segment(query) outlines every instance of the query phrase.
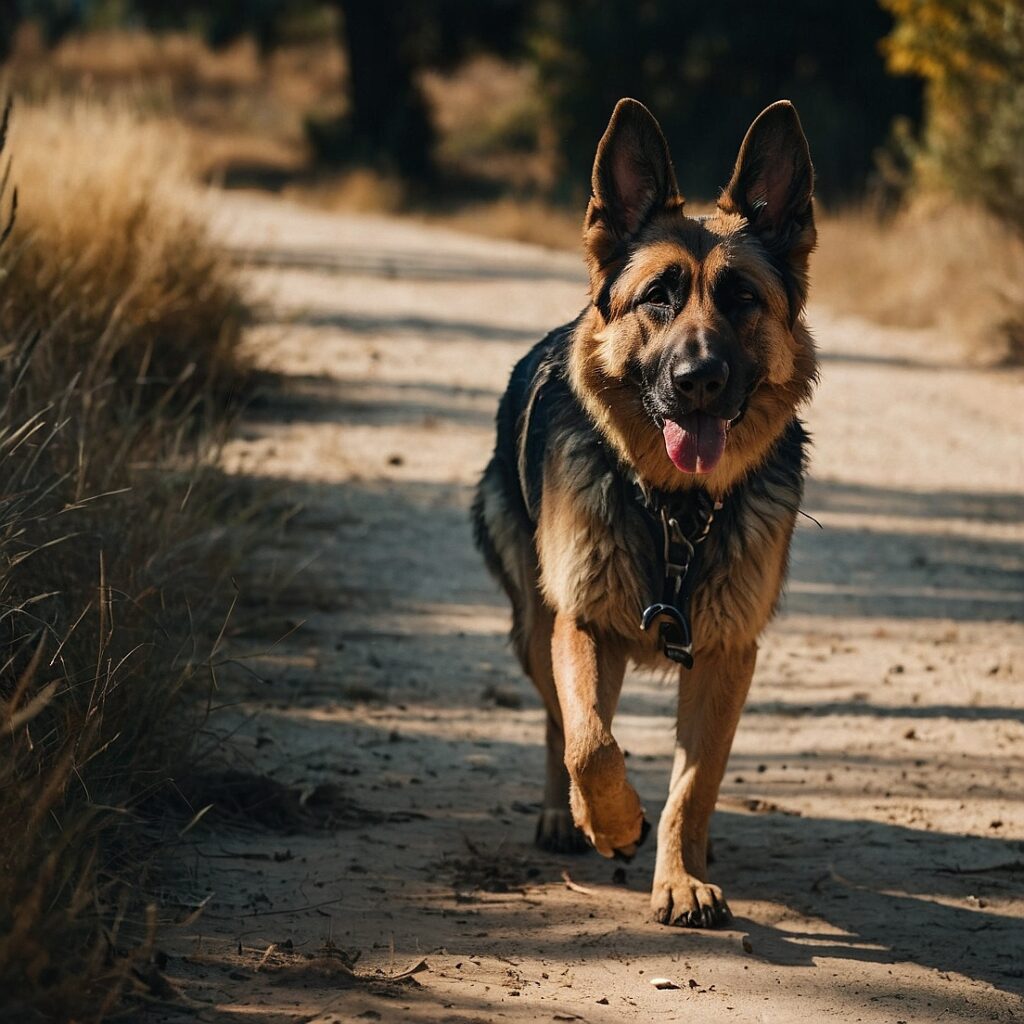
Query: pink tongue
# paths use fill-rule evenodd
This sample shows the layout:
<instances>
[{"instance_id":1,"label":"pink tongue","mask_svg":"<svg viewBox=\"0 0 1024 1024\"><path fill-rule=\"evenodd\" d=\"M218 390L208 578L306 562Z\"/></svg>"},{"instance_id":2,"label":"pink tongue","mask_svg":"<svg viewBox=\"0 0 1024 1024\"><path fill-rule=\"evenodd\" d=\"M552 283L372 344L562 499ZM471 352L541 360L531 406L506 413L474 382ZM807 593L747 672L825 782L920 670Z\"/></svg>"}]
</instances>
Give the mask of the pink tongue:
<instances>
[{"instance_id":1,"label":"pink tongue","mask_svg":"<svg viewBox=\"0 0 1024 1024\"><path fill-rule=\"evenodd\" d=\"M681 422L666 421L663 431L667 454L678 470L689 473L710 473L720 460L726 443L727 421L701 412L696 412L681 418Z\"/></svg>"}]
</instances>

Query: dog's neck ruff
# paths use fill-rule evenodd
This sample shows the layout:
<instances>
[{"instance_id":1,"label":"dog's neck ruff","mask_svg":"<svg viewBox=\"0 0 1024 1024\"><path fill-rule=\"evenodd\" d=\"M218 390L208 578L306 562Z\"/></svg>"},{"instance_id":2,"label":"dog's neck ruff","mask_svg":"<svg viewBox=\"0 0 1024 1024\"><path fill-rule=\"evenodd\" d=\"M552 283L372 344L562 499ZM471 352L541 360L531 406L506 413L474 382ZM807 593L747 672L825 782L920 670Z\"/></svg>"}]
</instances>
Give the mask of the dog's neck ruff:
<instances>
[{"instance_id":1,"label":"dog's neck ruff","mask_svg":"<svg viewBox=\"0 0 1024 1024\"><path fill-rule=\"evenodd\" d=\"M743 552L744 521L756 516L757 532L776 527L788 535L802 497L807 435L795 415L773 444L767 457L721 495L724 507L702 486L676 491L655 489L637 477L635 468L625 465L604 439L599 428L572 389L567 366L569 348L576 322L551 332L517 363L498 418L506 417L514 444L500 458L521 499L517 506L524 528L535 531L540 513L546 461L552 437L570 437L574 460L584 465L588 480L602 476L604 499L643 524L644 550L634 549L638 576L646 577L651 603L638 602L636 611L645 630L658 621L663 653L674 662L692 666L693 656L689 610L712 564L721 564L726 551L722 544L701 544L706 538L719 534L737 538L727 550Z\"/></svg>"},{"instance_id":2,"label":"dog's neck ruff","mask_svg":"<svg viewBox=\"0 0 1024 1024\"><path fill-rule=\"evenodd\" d=\"M641 612L640 627L645 632L658 622L661 649L668 659L689 669L694 665L690 605L700 577L701 545L710 532L716 513L724 506L702 487L670 492L648 487L601 445L609 468L631 499L649 532L662 591ZM517 425L516 473L527 519L535 525L539 511L548 422L566 402L588 420L596 438L599 431L571 391L565 367L567 333L554 331L517 366L512 385L521 387L522 406Z\"/></svg>"}]
</instances>

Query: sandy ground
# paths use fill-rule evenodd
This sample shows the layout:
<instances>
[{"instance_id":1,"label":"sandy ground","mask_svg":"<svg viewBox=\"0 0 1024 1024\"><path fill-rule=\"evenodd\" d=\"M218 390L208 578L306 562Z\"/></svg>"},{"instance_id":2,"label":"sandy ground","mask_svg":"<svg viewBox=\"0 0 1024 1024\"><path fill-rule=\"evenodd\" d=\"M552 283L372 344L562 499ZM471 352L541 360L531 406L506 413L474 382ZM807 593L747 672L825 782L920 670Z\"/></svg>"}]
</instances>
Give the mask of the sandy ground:
<instances>
[{"instance_id":1,"label":"sandy ground","mask_svg":"<svg viewBox=\"0 0 1024 1024\"><path fill-rule=\"evenodd\" d=\"M570 859L540 853L531 844L543 776L542 709L506 646L507 607L473 551L466 517L472 486L491 449L493 411L513 360L548 329L572 317L584 301L578 260L396 221L318 214L259 197L230 195L217 208L221 232L255 256L250 285L266 306L252 344L288 385L255 408L224 456L230 472L281 482L285 502L300 507L273 547L259 553L244 601L267 612L231 644L258 676L220 718L237 768L268 774L306 797L335 826L284 833L208 820L188 835L169 898L190 921L166 933L167 972L199 1020L280 1022L787 1021L1024 1021L1024 602L1022 376L961 367L956 343L928 333L888 331L815 308L811 318L822 349L823 383L807 416L815 441L811 482L799 527L785 609L768 632L715 817L715 874L737 915L731 927L713 933L662 928L647 918L653 843L625 870L592 854ZM672 743L672 684L636 673L628 677L616 731L652 819L665 798Z\"/></svg>"}]
</instances>

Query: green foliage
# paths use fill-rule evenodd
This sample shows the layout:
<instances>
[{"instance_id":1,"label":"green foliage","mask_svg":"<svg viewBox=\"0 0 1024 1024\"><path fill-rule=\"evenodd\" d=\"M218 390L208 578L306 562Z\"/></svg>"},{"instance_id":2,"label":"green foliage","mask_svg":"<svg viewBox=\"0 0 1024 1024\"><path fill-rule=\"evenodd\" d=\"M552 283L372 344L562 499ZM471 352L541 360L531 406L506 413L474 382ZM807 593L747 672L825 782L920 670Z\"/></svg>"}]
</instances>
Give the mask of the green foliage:
<instances>
[{"instance_id":1,"label":"green foliage","mask_svg":"<svg viewBox=\"0 0 1024 1024\"><path fill-rule=\"evenodd\" d=\"M919 166L924 182L946 186L962 198L980 203L1024 233L1024 9L1018 0L881 0L896 18L896 26L884 45L892 72L920 77L926 82L926 122Z\"/></svg>"}]
</instances>

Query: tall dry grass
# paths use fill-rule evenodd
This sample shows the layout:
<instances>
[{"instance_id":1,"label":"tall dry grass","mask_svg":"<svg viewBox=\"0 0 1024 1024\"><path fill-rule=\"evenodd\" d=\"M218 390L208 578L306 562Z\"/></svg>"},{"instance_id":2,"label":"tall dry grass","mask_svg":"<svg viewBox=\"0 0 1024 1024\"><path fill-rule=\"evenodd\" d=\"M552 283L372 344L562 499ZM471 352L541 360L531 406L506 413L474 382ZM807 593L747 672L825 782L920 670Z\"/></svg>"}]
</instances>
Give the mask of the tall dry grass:
<instances>
[{"instance_id":1,"label":"tall dry grass","mask_svg":"<svg viewBox=\"0 0 1024 1024\"><path fill-rule=\"evenodd\" d=\"M231 387L237 375L237 345L242 307L235 282L221 255L208 241L197 194L190 189L190 159L185 134L166 122L144 120L126 107L60 100L18 109L9 140L20 197L16 228L6 253L10 316L61 323L60 337L72 364L87 371L86 387L101 378L120 380L132 402L142 400L152 388L172 388L179 378L190 401L212 388Z\"/></svg>"},{"instance_id":2,"label":"tall dry grass","mask_svg":"<svg viewBox=\"0 0 1024 1024\"><path fill-rule=\"evenodd\" d=\"M159 984L146 962L153 919L137 889L157 826L138 817L139 804L167 783L189 747L197 687L210 685L211 651L232 598L230 511L209 462L234 396L244 388L246 373L239 352L242 305L232 271L210 245L175 142L127 112L73 103L16 109L7 148L14 163L0 202L5 215L19 196L14 229L0 251L0 638L0 943L0 1018L98 1020L129 991Z\"/></svg>"},{"instance_id":3,"label":"tall dry grass","mask_svg":"<svg viewBox=\"0 0 1024 1024\"><path fill-rule=\"evenodd\" d=\"M1020 365L1024 360L1024 240L1003 222L977 208L939 200L921 203L885 221L862 209L821 217L818 247L812 259L812 296L836 310L893 326L940 329L959 342L967 357L986 365Z\"/></svg>"},{"instance_id":4,"label":"tall dry grass","mask_svg":"<svg viewBox=\"0 0 1024 1024\"><path fill-rule=\"evenodd\" d=\"M53 49L46 48L32 23L22 24L5 69L11 87L18 96L37 103L55 96L89 96L104 103L127 98L134 107L179 123L191 144L193 171L206 180L235 170L250 168L279 173L296 173L309 158L304 121L308 115L332 116L343 104L344 63L338 42L330 36L301 45L285 45L263 56L253 40L246 37L223 49L212 49L197 34L181 32L150 33L126 28L69 35Z\"/></svg>"}]
</instances>

